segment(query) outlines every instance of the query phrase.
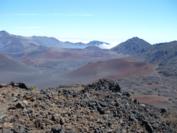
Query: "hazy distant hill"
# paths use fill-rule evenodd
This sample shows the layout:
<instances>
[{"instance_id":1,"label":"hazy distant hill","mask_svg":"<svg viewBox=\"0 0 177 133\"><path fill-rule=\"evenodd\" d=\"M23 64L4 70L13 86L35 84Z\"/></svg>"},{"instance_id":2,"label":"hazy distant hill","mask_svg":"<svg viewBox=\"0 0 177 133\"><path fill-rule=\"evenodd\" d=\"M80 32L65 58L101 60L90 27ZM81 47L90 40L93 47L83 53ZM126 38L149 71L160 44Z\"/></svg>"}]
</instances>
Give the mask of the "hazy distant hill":
<instances>
[{"instance_id":1,"label":"hazy distant hill","mask_svg":"<svg viewBox=\"0 0 177 133\"><path fill-rule=\"evenodd\" d=\"M177 77L177 41L171 41L173 42L162 43L154 45L152 45L150 49L144 53L145 59L149 61L150 62L154 63L158 63L159 65L158 69L160 73L164 74L166 76L173 76Z\"/></svg>"},{"instance_id":2,"label":"hazy distant hill","mask_svg":"<svg viewBox=\"0 0 177 133\"><path fill-rule=\"evenodd\" d=\"M69 73L68 79L69 78L74 78L75 81L80 82L87 82L85 83L91 82L98 79L102 78L115 79L113 80L118 79L129 76L145 75L150 73L153 72L153 68L152 65L149 64L144 62L137 61L133 59L129 58L122 58L118 59L111 59L103 61L98 61L93 63L89 63Z\"/></svg>"},{"instance_id":3,"label":"hazy distant hill","mask_svg":"<svg viewBox=\"0 0 177 133\"><path fill-rule=\"evenodd\" d=\"M0 54L0 72L4 71L13 72L26 72L32 70L33 70L33 69L27 66L26 65L12 59L4 55Z\"/></svg>"},{"instance_id":4,"label":"hazy distant hill","mask_svg":"<svg viewBox=\"0 0 177 133\"><path fill-rule=\"evenodd\" d=\"M145 52L151 45L147 42L142 39L138 38L139 37L136 37L129 39L126 41L122 43L121 43L113 48L112 49L112 50L117 52L120 53L132 55L135 55Z\"/></svg>"},{"instance_id":5,"label":"hazy distant hill","mask_svg":"<svg viewBox=\"0 0 177 133\"><path fill-rule=\"evenodd\" d=\"M115 58L119 58L119 54L110 50L105 50L98 47L104 42L96 41L91 41L88 45L83 43L62 42L54 38L48 37L42 37L38 36L28 37L13 35L5 31L0 31L0 55L1 53L0 60L0 82L18 81L22 81L29 84L34 84L38 86L42 86L46 85L51 86L58 84L58 82L63 83L63 82L68 83L63 77L62 75L68 72L78 68L90 62L94 62L99 60L103 60ZM49 80L48 75L51 75ZM62 48L67 47L68 48Z\"/></svg>"},{"instance_id":6,"label":"hazy distant hill","mask_svg":"<svg viewBox=\"0 0 177 133\"><path fill-rule=\"evenodd\" d=\"M60 47L60 44L61 46L63 42L60 41L53 37L38 36L33 36L31 37L30 38L30 39L36 42L37 42L38 45L40 45L48 47Z\"/></svg>"},{"instance_id":7,"label":"hazy distant hill","mask_svg":"<svg viewBox=\"0 0 177 133\"><path fill-rule=\"evenodd\" d=\"M135 56L136 58L140 58L144 59L150 63L159 64L158 69L160 73L162 73L167 76L177 76L177 41L162 43L151 45L145 41L136 37L128 40L120 44L113 48L111 49L114 51L121 53L127 54L131 56Z\"/></svg>"},{"instance_id":8,"label":"hazy distant hill","mask_svg":"<svg viewBox=\"0 0 177 133\"><path fill-rule=\"evenodd\" d=\"M26 37L14 35L9 33L5 31L0 31L0 52L9 53L16 53L24 51L26 52L31 51L37 49L37 48L42 46L43 47L49 47L62 48L83 49L89 46L94 46L102 48L104 48L105 45L109 45L109 44L104 42L98 41L91 41L88 43L80 43L82 42L75 43L67 41L65 42L59 40L53 37L38 36Z\"/></svg>"},{"instance_id":9,"label":"hazy distant hill","mask_svg":"<svg viewBox=\"0 0 177 133\"><path fill-rule=\"evenodd\" d=\"M172 58L177 56L177 41L175 41L163 43L156 44L152 45L144 40L137 37L133 37L135 38L128 39L128 40L124 42L119 44L110 50L117 51L115 52L120 53L127 54L131 56L136 56L141 58L145 58L147 60L152 63L163 62L163 61L172 59Z\"/></svg>"},{"instance_id":10,"label":"hazy distant hill","mask_svg":"<svg viewBox=\"0 0 177 133\"><path fill-rule=\"evenodd\" d=\"M12 54L19 54L33 51L37 49L38 49L38 47L36 43L24 37L20 36L13 35L8 33L5 31L0 31L0 51L1 53Z\"/></svg>"},{"instance_id":11,"label":"hazy distant hill","mask_svg":"<svg viewBox=\"0 0 177 133\"><path fill-rule=\"evenodd\" d=\"M151 45L147 42L137 37L132 38L124 42L110 50L100 48L101 44L108 45L107 43L98 41L92 41L87 44L82 43L62 42L54 38L48 37L42 37L38 36L28 37L18 36L10 34L5 31L0 31L0 54L2 54L0 57L0 69L1 75L0 80L7 81L15 79L37 84L44 84L44 83L52 85L53 84L60 81L66 83L71 82L77 78L75 77L80 77L82 81L85 76L89 76L87 78L88 81L96 78L109 77L117 77L118 75L123 76L127 71L131 75L133 70L137 75L139 71L140 72L147 70L145 68L135 64L132 68L132 63L127 63L119 70L120 65L124 64L120 58L124 57L128 55L132 57L138 58L142 58L146 62L152 63L158 65L157 70L161 73L167 76L177 76L177 41L166 43L162 43L154 45ZM73 78L69 79L70 77L63 79L63 77L69 72ZM49 81L46 77L46 75L52 75ZM67 45L67 48L63 48L63 45ZM10 57L6 57L7 54ZM97 74L96 76L93 74ZM68 81L64 81L68 79Z\"/></svg>"},{"instance_id":12,"label":"hazy distant hill","mask_svg":"<svg viewBox=\"0 0 177 133\"><path fill-rule=\"evenodd\" d=\"M149 60L151 62L161 62L165 61L170 60L173 58L176 58L177 56L177 41L173 41L171 42L161 43L153 45L148 49L144 52L143 53L143 54L147 60Z\"/></svg>"}]
</instances>

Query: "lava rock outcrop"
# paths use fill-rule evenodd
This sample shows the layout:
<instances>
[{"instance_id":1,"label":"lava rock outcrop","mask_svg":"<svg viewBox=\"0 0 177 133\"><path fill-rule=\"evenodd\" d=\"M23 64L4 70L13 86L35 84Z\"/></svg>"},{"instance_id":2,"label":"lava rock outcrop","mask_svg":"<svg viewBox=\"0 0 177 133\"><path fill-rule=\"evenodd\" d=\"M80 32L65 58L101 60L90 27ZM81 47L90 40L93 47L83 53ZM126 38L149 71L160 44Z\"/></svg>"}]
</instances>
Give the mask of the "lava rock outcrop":
<instances>
[{"instance_id":1,"label":"lava rock outcrop","mask_svg":"<svg viewBox=\"0 0 177 133\"><path fill-rule=\"evenodd\" d=\"M26 133L30 132L35 133L76 133L80 132L89 133L148 133L172 133L176 131L171 128L170 124L163 120L163 115L161 115L161 110L148 105L141 105L135 100L131 98L129 93L121 92L121 88L117 82L106 80L100 80L92 84L85 86L79 85L77 86L52 88L43 90L33 90L29 88L23 90L24 84L22 88L20 86L9 84L11 85L2 86L0 89L0 133Z\"/></svg>"}]
</instances>

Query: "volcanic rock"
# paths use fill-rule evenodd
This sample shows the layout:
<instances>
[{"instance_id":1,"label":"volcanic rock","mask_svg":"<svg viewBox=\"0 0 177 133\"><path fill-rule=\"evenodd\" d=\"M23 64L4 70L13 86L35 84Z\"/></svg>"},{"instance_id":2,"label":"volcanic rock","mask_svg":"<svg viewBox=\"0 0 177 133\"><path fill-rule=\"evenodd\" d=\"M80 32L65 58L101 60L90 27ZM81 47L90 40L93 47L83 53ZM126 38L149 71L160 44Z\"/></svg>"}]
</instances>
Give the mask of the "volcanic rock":
<instances>
[{"instance_id":1,"label":"volcanic rock","mask_svg":"<svg viewBox=\"0 0 177 133\"><path fill-rule=\"evenodd\" d=\"M113 81L107 80L100 80L92 84L84 86L80 85L76 86L64 87L53 88L41 90L33 90L23 89L14 85L8 85L1 88L0 95L4 102L0 102L0 116L5 116L0 121L0 133L5 131L11 133L26 133L30 132L49 133L76 133L80 132L89 133L104 133L108 132L117 133L133 132L153 133L175 133L176 130L172 127L168 121L165 121L163 113L164 111L149 105L142 106L131 98L128 92L121 92L121 89L118 83ZM8 125L7 122L11 126L2 126L4 125ZM16 99L14 102L14 98Z\"/></svg>"},{"instance_id":2,"label":"volcanic rock","mask_svg":"<svg viewBox=\"0 0 177 133\"><path fill-rule=\"evenodd\" d=\"M96 82L88 85L87 88L98 90L111 90L113 92L120 92L121 90L121 89L118 83L111 80L101 79Z\"/></svg>"}]
</instances>

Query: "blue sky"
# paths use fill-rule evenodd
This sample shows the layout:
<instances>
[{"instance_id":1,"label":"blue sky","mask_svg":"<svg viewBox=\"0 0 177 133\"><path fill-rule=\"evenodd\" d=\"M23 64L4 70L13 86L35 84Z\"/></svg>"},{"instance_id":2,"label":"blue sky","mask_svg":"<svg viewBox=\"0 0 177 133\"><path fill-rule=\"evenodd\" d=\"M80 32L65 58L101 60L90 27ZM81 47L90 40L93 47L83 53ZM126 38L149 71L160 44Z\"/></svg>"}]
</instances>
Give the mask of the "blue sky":
<instances>
[{"instance_id":1,"label":"blue sky","mask_svg":"<svg viewBox=\"0 0 177 133\"><path fill-rule=\"evenodd\" d=\"M109 42L115 44L125 40L134 36L137 36L146 40L152 43L154 43L166 41L177 40L177 0L0 0L0 30L5 30L11 33L15 34L26 35L24 36L39 35L52 36L56 37L61 40L78 41L100 40Z\"/></svg>"}]
</instances>

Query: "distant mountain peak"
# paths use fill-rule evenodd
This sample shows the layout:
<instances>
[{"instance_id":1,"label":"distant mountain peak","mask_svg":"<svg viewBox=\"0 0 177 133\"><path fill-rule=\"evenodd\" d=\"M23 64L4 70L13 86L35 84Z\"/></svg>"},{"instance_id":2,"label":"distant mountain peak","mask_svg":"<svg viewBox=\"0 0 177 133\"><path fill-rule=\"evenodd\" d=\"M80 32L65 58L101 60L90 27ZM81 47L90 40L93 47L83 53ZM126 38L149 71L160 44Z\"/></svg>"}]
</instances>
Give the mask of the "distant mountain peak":
<instances>
[{"instance_id":1,"label":"distant mountain peak","mask_svg":"<svg viewBox=\"0 0 177 133\"><path fill-rule=\"evenodd\" d=\"M111 49L120 53L127 54L138 54L146 50L147 49L151 46L151 44L142 39L141 39L138 37L135 37L131 38L122 43L121 43L115 47Z\"/></svg>"},{"instance_id":2,"label":"distant mountain peak","mask_svg":"<svg viewBox=\"0 0 177 133\"><path fill-rule=\"evenodd\" d=\"M133 37L131 38L124 42L127 42L138 43L142 42L145 43L149 45L149 43L142 39L138 37Z\"/></svg>"},{"instance_id":3,"label":"distant mountain peak","mask_svg":"<svg viewBox=\"0 0 177 133\"><path fill-rule=\"evenodd\" d=\"M87 44L87 45L91 45L98 46L102 44L107 44L108 46L109 43L104 42L96 40L93 40L88 43Z\"/></svg>"},{"instance_id":4,"label":"distant mountain peak","mask_svg":"<svg viewBox=\"0 0 177 133\"><path fill-rule=\"evenodd\" d=\"M10 35L9 34L7 31L3 30L1 31L0 32L1 37L2 36L6 35Z\"/></svg>"},{"instance_id":5,"label":"distant mountain peak","mask_svg":"<svg viewBox=\"0 0 177 133\"><path fill-rule=\"evenodd\" d=\"M0 33L4 33L9 34L7 31L3 30L1 31L0 32Z\"/></svg>"},{"instance_id":6,"label":"distant mountain peak","mask_svg":"<svg viewBox=\"0 0 177 133\"><path fill-rule=\"evenodd\" d=\"M136 36L131 38L130 38L126 41L131 40L142 40L142 39Z\"/></svg>"}]
</instances>

